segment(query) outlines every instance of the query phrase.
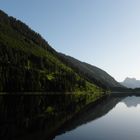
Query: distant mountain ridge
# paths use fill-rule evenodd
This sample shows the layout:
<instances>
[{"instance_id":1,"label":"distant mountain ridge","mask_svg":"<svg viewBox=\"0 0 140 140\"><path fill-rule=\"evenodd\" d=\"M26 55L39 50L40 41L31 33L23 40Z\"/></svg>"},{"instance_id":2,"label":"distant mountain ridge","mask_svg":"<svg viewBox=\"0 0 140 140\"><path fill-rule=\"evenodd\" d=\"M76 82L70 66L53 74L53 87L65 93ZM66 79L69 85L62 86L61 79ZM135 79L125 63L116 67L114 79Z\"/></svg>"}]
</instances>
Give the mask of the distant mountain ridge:
<instances>
[{"instance_id":1,"label":"distant mountain ridge","mask_svg":"<svg viewBox=\"0 0 140 140\"><path fill-rule=\"evenodd\" d=\"M136 80L136 78L131 78L127 77L123 82L120 82L122 85L128 88L132 88L132 89L136 88L140 88L140 80Z\"/></svg>"},{"instance_id":2,"label":"distant mountain ridge","mask_svg":"<svg viewBox=\"0 0 140 140\"><path fill-rule=\"evenodd\" d=\"M81 75L82 75L88 80L91 82L95 83L96 84L101 87L108 89L112 89L123 88L125 88L119 83L111 76L106 72L103 70L97 67L84 62L81 62L81 61L74 58L70 56L68 56L64 54L60 53L61 56L65 64L66 64L71 67L77 72Z\"/></svg>"}]
</instances>

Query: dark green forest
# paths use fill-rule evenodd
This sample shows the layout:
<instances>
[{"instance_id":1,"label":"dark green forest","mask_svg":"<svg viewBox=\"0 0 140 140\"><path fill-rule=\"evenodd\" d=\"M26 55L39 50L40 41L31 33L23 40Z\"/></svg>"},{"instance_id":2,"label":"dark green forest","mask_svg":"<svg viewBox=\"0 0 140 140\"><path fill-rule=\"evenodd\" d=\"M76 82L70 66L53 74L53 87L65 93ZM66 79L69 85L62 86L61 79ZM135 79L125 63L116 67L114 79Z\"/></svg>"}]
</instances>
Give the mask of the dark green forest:
<instances>
[{"instance_id":1,"label":"dark green forest","mask_svg":"<svg viewBox=\"0 0 140 140\"><path fill-rule=\"evenodd\" d=\"M82 76L77 73L70 67L64 64L60 58L58 53L37 33L32 30L26 25L20 21L12 17L10 17L2 11L0 11L0 91L6 92L11 91L15 92L20 91L25 91L56 92L74 92L83 91L81 92L87 91L91 92L96 91L94 92L102 91L102 89L94 84L88 81Z\"/></svg>"}]
</instances>

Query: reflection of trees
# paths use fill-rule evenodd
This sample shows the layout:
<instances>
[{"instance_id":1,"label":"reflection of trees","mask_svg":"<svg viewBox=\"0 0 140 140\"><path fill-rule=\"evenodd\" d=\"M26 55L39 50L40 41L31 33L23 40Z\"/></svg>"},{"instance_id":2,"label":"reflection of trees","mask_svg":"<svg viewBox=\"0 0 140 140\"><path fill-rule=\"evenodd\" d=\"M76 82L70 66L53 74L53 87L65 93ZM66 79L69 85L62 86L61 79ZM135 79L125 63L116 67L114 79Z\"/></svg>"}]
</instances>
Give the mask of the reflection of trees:
<instances>
[{"instance_id":1,"label":"reflection of trees","mask_svg":"<svg viewBox=\"0 0 140 140\"><path fill-rule=\"evenodd\" d=\"M4 95L0 96L0 139L6 140L9 138L14 138L15 140L15 136L17 136L21 135L20 137L24 136L22 135L27 135L27 137L28 137L28 133L33 132L33 137L34 137L35 133L39 135L41 131L41 135L39 139L43 140L43 136L46 138L49 133L53 132L58 129L58 127L68 120L77 112L86 105L88 101L92 100L95 98L94 94L88 95L90 94L45 94L44 92L44 95L35 95L27 94L29 95L22 94L16 95L18 94ZM25 139L30 139L28 138L24 138Z\"/></svg>"},{"instance_id":2,"label":"reflection of trees","mask_svg":"<svg viewBox=\"0 0 140 140\"><path fill-rule=\"evenodd\" d=\"M97 106L94 105L80 113L70 121L63 126L63 128L61 128L57 134L59 134L57 135L67 132L65 131L70 131L78 127L79 126L83 125L90 122L103 116L107 114L110 110L114 108L116 104L124 98L125 97L109 97L103 101L99 104L95 105Z\"/></svg>"}]
</instances>

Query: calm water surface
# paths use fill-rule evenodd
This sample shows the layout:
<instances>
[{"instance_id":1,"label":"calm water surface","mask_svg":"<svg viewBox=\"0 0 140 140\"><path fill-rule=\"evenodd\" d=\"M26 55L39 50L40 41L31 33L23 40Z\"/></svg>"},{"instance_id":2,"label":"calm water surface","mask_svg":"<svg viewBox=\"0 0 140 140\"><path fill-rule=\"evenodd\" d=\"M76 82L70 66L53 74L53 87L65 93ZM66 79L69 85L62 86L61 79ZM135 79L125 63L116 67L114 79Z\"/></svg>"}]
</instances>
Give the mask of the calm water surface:
<instances>
[{"instance_id":1,"label":"calm water surface","mask_svg":"<svg viewBox=\"0 0 140 140\"><path fill-rule=\"evenodd\" d=\"M133 96L129 96L127 97L116 97L112 98L107 101L105 101L99 105L98 105L94 108L92 108L81 114L76 118L67 124L55 137L54 140L140 140L140 97Z\"/></svg>"}]
</instances>

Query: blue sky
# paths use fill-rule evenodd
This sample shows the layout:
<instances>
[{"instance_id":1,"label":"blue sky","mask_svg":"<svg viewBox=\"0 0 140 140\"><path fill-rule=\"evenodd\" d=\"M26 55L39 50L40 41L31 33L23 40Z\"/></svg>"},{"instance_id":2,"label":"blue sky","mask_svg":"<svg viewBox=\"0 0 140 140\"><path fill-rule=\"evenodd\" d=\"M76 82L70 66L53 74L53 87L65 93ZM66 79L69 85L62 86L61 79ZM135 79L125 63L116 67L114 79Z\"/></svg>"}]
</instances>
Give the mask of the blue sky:
<instances>
[{"instance_id":1,"label":"blue sky","mask_svg":"<svg viewBox=\"0 0 140 140\"><path fill-rule=\"evenodd\" d=\"M34 30L40 33L49 43L52 47L59 51L72 56L86 62L99 67L103 69L113 76L116 80L121 81L126 77L134 77L140 80L140 62L139 64L140 56L140 4L140 0L1 0L0 4L0 8L6 12L10 15L15 17L21 20L30 26Z\"/></svg>"}]
</instances>

